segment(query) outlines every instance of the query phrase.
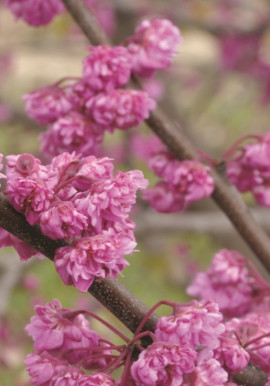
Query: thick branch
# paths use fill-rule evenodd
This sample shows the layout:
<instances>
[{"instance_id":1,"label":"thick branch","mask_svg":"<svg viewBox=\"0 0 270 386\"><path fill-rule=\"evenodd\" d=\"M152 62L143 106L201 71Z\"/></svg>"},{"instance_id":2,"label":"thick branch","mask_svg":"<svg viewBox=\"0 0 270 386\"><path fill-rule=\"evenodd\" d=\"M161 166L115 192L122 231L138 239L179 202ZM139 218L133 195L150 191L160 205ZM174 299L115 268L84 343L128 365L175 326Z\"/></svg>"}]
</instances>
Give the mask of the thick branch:
<instances>
[{"instance_id":1,"label":"thick branch","mask_svg":"<svg viewBox=\"0 0 270 386\"><path fill-rule=\"evenodd\" d=\"M149 308L133 294L121 283L114 279L104 279L102 280L96 280L89 289L90 293L117 317L123 324L134 333L138 325L144 316L148 312ZM0 226L37 250L53 261L55 250L61 246L66 245L64 241L55 241L42 234L38 226L30 226L24 217L13 209L10 205L7 198L4 194L0 193ZM158 316L153 315L146 324L144 329L153 331Z\"/></svg>"},{"instance_id":2,"label":"thick branch","mask_svg":"<svg viewBox=\"0 0 270 386\"><path fill-rule=\"evenodd\" d=\"M246 206L237 192L233 187L229 186L227 182L214 170L211 171L215 181L215 190L212 196L215 201L229 218L235 227L268 271L270 273L270 240L266 234L256 222L249 212ZM197 151L190 141L166 115L166 114L159 109L151 113L150 118L146 121L153 132L155 132L175 155L180 160L197 158ZM74 18L93 44L105 44L107 40L102 37L101 28L95 23L85 24L85 14L83 18L81 16L85 11L81 1L73 0L62 0Z\"/></svg>"}]
</instances>

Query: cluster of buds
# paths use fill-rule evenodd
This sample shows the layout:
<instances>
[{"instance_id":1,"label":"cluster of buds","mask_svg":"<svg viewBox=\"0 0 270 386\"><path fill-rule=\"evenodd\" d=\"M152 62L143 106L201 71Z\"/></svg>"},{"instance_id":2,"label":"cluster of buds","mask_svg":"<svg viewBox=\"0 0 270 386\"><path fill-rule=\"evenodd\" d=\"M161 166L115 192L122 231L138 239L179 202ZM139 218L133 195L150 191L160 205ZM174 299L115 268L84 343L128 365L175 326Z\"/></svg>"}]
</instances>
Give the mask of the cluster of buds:
<instances>
[{"instance_id":1,"label":"cluster of buds","mask_svg":"<svg viewBox=\"0 0 270 386\"><path fill-rule=\"evenodd\" d=\"M95 47L89 46L90 55L84 59L82 77L74 79L64 79L53 85L36 90L24 96L27 114L41 125L49 125L48 129L41 135L42 151L49 156L56 156L64 151L75 152L82 155L97 154L106 131L112 132L116 129L125 130L138 125L147 118L156 105L147 92L125 88L133 73L145 77L151 77L157 70L167 68L171 63L174 55L181 40L180 32L171 22L165 19L155 19L151 21L146 20L142 22L136 30L134 35L125 41L123 45L112 47L103 45Z\"/></svg>"},{"instance_id":2,"label":"cluster of buds","mask_svg":"<svg viewBox=\"0 0 270 386\"><path fill-rule=\"evenodd\" d=\"M42 232L52 239L64 239L69 245L57 249L54 260L56 268L66 285L74 284L80 291L86 291L92 283L95 277L103 278L115 277L128 263L123 256L132 253L136 245L134 234L135 224L128 218L136 199L136 190L145 188L148 184L141 171L135 170L127 172L117 171L113 176L113 164L109 158L98 158L91 156L84 158L75 154L64 153L52 159L50 164L42 165L40 161L30 154L12 155L6 157L6 176L0 175L7 178L7 182L5 191L12 206L19 212L23 214L30 225L39 224ZM37 252L15 238L15 246L22 259L26 259ZM0 246L14 245L14 237L2 229ZM2 155L0 159L3 168Z\"/></svg>"}]
</instances>

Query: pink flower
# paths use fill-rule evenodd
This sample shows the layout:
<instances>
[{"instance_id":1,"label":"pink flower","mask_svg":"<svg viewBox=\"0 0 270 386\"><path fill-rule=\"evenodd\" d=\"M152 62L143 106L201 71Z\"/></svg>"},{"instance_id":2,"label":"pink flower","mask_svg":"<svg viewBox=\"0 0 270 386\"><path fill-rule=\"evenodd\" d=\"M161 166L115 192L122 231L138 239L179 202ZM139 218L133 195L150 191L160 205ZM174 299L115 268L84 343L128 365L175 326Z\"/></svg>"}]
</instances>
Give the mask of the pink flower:
<instances>
[{"instance_id":1,"label":"pink flower","mask_svg":"<svg viewBox=\"0 0 270 386\"><path fill-rule=\"evenodd\" d=\"M94 331L90 329L89 323L85 317L81 314L78 314L70 309L62 308L61 304L56 298L53 301L48 303L44 306L36 305L35 310L37 315L33 316L30 322L25 328L26 332L34 339L34 348L40 353L47 351L54 356L68 360L69 363L73 364L87 357L99 344L99 337ZM88 361L89 369L90 367L91 360L89 356ZM92 363L97 363L97 359L93 359Z\"/></svg>"},{"instance_id":2,"label":"pink flower","mask_svg":"<svg viewBox=\"0 0 270 386\"><path fill-rule=\"evenodd\" d=\"M93 373L95 374L91 374L85 375L79 378L77 383L76 386L99 386L97 385L104 386L115 386L115 382L114 379L107 374L103 373Z\"/></svg>"},{"instance_id":3,"label":"pink flower","mask_svg":"<svg viewBox=\"0 0 270 386\"><path fill-rule=\"evenodd\" d=\"M46 25L53 19L55 15L63 11L63 6L60 0L45 0L47 1L41 0L6 0L6 5L14 15L16 19L21 18L29 24L29 25L36 26Z\"/></svg>"},{"instance_id":4,"label":"pink flower","mask_svg":"<svg viewBox=\"0 0 270 386\"><path fill-rule=\"evenodd\" d=\"M65 151L72 153L73 151L84 156L96 153L103 139L103 128L99 128L99 127L82 114L72 111L55 121L51 127L48 130L41 134L40 139L42 143L42 151L46 154L55 156L64 152Z\"/></svg>"},{"instance_id":5,"label":"pink flower","mask_svg":"<svg viewBox=\"0 0 270 386\"><path fill-rule=\"evenodd\" d=\"M40 160L36 158L31 154L27 153L25 153L18 155L10 155L6 156L6 175L8 179L20 177L31 177L44 180L48 180L48 172L46 167L41 164Z\"/></svg>"},{"instance_id":6,"label":"pink flower","mask_svg":"<svg viewBox=\"0 0 270 386\"><path fill-rule=\"evenodd\" d=\"M103 278L113 278L129 264L124 258L124 255L132 253L136 243L124 234L118 234L115 236L107 236L99 235L91 237L84 237L75 241L69 246L57 248L54 261L56 269L62 279L66 285L75 285L81 292L86 292L96 277Z\"/></svg>"},{"instance_id":7,"label":"pink flower","mask_svg":"<svg viewBox=\"0 0 270 386\"><path fill-rule=\"evenodd\" d=\"M72 109L73 105L63 90L55 85L43 87L32 92L28 94L24 95L23 99L26 100L26 111L30 118L34 119L41 125L47 125L52 123L60 117L64 115ZM38 2L41 0L33 0Z\"/></svg>"},{"instance_id":8,"label":"pink flower","mask_svg":"<svg viewBox=\"0 0 270 386\"><path fill-rule=\"evenodd\" d=\"M164 69L170 66L172 62L172 57L176 54L178 45L181 43L182 39L178 28L172 24L168 19L154 19L150 21L146 20L142 21L140 25L136 29L134 35L128 39L128 49L132 57L132 70L136 76L151 77L157 69Z\"/></svg>"},{"instance_id":9,"label":"pink flower","mask_svg":"<svg viewBox=\"0 0 270 386\"><path fill-rule=\"evenodd\" d=\"M151 155L148 163L149 165L159 177L163 178L164 182L157 183L155 186L144 193L144 199L150 202L150 205L158 211L170 213L185 209L193 202L207 197L211 195L214 189L214 181L210 174L210 170L211 169L196 161L178 161L175 157L165 150L161 149Z\"/></svg>"},{"instance_id":10,"label":"pink flower","mask_svg":"<svg viewBox=\"0 0 270 386\"><path fill-rule=\"evenodd\" d=\"M94 227L96 232L100 232L104 226L104 222L110 222L121 221L127 218L132 208L136 201L136 191L139 189L143 189L147 186L148 182L143 176L142 172L138 170L134 170L125 173L120 171L117 172L113 178L94 182L88 191L77 195L74 200L75 207L88 218L90 223Z\"/></svg>"},{"instance_id":11,"label":"pink flower","mask_svg":"<svg viewBox=\"0 0 270 386\"><path fill-rule=\"evenodd\" d=\"M187 289L188 294L192 296L198 296L203 299L211 299L219 304L220 309L225 316L238 316L242 315L252 308L255 298L261 299L269 291L257 280L256 276L249 272L246 266L246 260L241 254L236 251L223 249L216 254L210 267L205 273L198 273L193 282Z\"/></svg>"},{"instance_id":12,"label":"pink flower","mask_svg":"<svg viewBox=\"0 0 270 386\"><path fill-rule=\"evenodd\" d=\"M229 331L229 332L226 331L221 337L221 346L216 350L215 354L215 358L218 359L222 366L232 373L240 371L246 368L246 367L250 361L250 356L248 352L242 347L239 341L235 338L234 332Z\"/></svg>"},{"instance_id":13,"label":"pink flower","mask_svg":"<svg viewBox=\"0 0 270 386\"><path fill-rule=\"evenodd\" d=\"M100 91L111 91L124 85L128 82L131 74L131 58L126 48L119 46L111 47L102 45L95 47L90 46L89 49L91 55L85 58L83 62L83 79L93 90Z\"/></svg>"},{"instance_id":14,"label":"pink flower","mask_svg":"<svg viewBox=\"0 0 270 386\"><path fill-rule=\"evenodd\" d=\"M33 248L22 241L10 233L5 230L1 228L0 229L0 248L12 246L17 252L20 258L20 260L24 261L29 259L30 257L35 256L40 257L38 258L43 258L44 256L42 255Z\"/></svg>"},{"instance_id":15,"label":"pink flower","mask_svg":"<svg viewBox=\"0 0 270 386\"><path fill-rule=\"evenodd\" d=\"M211 349L216 349L220 344L220 336L225 330L224 324L221 323L223 317L218 308L217 304L209 300L204 300L200 302L193 300L187 305L180 305L175 310L173 316L161 317L157 323L155 333L158 339L168 342L170 341L175 343L181 344L185 343L189 344L191 348L196 349L201 346Z\"/></svg>"},{"instance_id":16,"label":"pink flower","mask_svg":"<svg viewBox=\"0 0 270 386\"><path fill-rule=\"evenodd\" d=\"M194 366L197 354L194 350L187 345L182 345L157 341L141 352L137 361L132 364L131 369L131 374L135 384L140 386L161 385L168 386L172 385L179 386L183 384L183 374L193 372L195 367Z\"/></svg>"},{"instance_id":17,"label":"pink flower","mask_svg":"<svg viewBox=\"0 0 270 386\"><path fill-rule=\"evenodd\" d=\"M211 358L208 360L198 364L195 369L194 373L184 375L184 380L183 385L202 386L207 386L211 385L219 386L223 386L228 379L228 373L223 369L218 361L213 358Z\"/></svg>"},{"instance_id":18,"label":"pink flower","mask_svg":"<svg viewBox=\"0 0 270 386\"><path fill-rule=\"evenodd\" d=\"M26 369L31 377L30 380L32 384L36 385L47 386L51 385L52 378L62 371L66 369L66 363L62 362L45 352L41 354L32 353L27 356L24 362L27 366Z\"/></svg>"},{"instance_id":19,"label":"pink flower","mask_svg":"<svg viewBox=\"0 0 270 386\"><path fill-rule=\"evenodd\" d=\"M72 239L78 236L86 229L88 225L86 217L75 208L71 201L56 201L45 211L41 214L40 219L40 225L42 233L46 235L52 239L62 239L67 240Z\"/></svg>"},{"instance_id":20,"label":"pink flower","mask_svg":"<svg viewBox=\"0 0 270 386\"><path fill-rule=\"evenodd\" d=\"M41 213L49 208L50 204L53 199L53 192L47 188L45 184L42 180L38 180L28 177L20 177L14 178L8 180L6 192L8 193L9 200L12 206L19 212L23 213L30 224L33 225L38 221Z\"/></svg>"},{"instance_id":21,"label":"pink flower","mask_svg":"<svg viewBox=\"0 0 270 386\"><path fill-rule=\"evenodd\" d=\"M150 206L160 213L171 213L179 211L184 209L185 205L185 201L183 196L178 192L166 183L164 182L159 182L153 187L146 190L143 194L143 199L149 202Z\"/></svg>"},{"instance_id":22,"label":"pink flower","mask_svg":"<svg viewBox=\"0 0 270 386\"><path fill-rule=\"evenodd\" d=\"M55 376L54 377L50 386L78 386L78 383L80 379L84 376L84 374L79 368L73 367L67 367L66 369Z\"/></svg>"},{"instance_id":23,"label":"pink flower","mask_svg":"<svg viewBox=\"0 0 270 386\"><path fill-rule=\"evenodd\" d=\"M117 128L122 130L126 130L134 126L138 126L144 120L148 118L151 110L153 110L156 106L155 101L150 98L146 92L128 89L117 89L107 93L101 93L87 101L86 106L89 115L94 122L99 125L112 132Z\"/></svg>"}]
</instances>

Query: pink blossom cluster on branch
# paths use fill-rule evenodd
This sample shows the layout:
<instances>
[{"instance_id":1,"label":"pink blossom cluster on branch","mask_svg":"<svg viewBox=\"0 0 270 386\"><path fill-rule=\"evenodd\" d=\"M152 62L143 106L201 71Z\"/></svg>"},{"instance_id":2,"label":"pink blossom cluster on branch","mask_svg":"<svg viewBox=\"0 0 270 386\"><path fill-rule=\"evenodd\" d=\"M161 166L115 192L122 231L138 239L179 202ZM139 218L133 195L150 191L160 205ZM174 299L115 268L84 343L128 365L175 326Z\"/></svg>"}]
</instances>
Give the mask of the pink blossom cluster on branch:
<instances>
[{"instance_id":1,"label":"pink blossom cluster on branch","mask_svg":"<svg viewBox=\"0 0 270 386\"><path fill-rule=\"evenodd\" d=\"M227 175L229 179L237 188L241 192L246 192L250 191L252 192L257 203L270 208L270 133L266 133L265 135L259 136L249 136L254 140L242 147L240 146L229 149L227 153L230 155L231 151L237 151L233 158L228 157L225 155L225 160L229 158L227 162Z\"/></svg>"},{"instance_id":2,"label":"pink blossom cluster on branch","mask_svg":"<svg viewBox=\"0 0 270 386\"><path fill-rule=\"evenodd\" d=\"M198 161L192 160L179 161L160 141L157 137L142 138L139 134L135 133L131 142L133 151L136 155L147 161L149 168L162 180L152 187L146 190L143 194L143 198L157 211L167 213L175 212L187 209L191 203L210 196L213 192L214 188L214 181L210 173L210 168L204 165Z\"/></svg>"},{"instance_id":3,"label":"pink blossom cluster on branch","mask_svg":"<svg viewBox=\"0 0 270 386\"><path fill-rule=\"evenodd\" d=\"M199 279L204 273L198 274L187 292L200 296L201 301L193 300L186 304L181 304L164 301L157 303L146 315L136 330L134 337L130 340L110 325L97 318L125 341L124 345L116 345L103 339L90 329L89 324L83 314L98 318L88 311L74 311L62 308L60 302L55 300L44 306L35 306L36 315L26 327L26 331L33 339L36 352L28 355L25 361L33 385L58 385L62 379L71 379L74 385L103 384L93 382L96 376L108 385L163 386L202 386L206 385L225 386L235 386L234 379L235 374L245 370L251 362L261 370L267 386L267 376L270 377L270 333L269 312L270 290L269 284L265 283L254 267L237 252L232 250L221 250L215 255L213 263L206 273L208 281ZM151 313L162 304L168 305L174 309L171 315L161 317L157 323L154 332L142 331L144 325ZM230 298L229 287L234 286L234 291L242 291L242 299L246 295L245 306L239 309L223 300ZM153 340L146 348L141 345L140 340L147 335ZM122 374L118 380L111 378L115 370L122 367ZM135 356L131 356L131 346ZM50 369L45 373L44 368Z\"/></svg>"},{"instance_id":4,"label":"pink blossom cluster on branch","mask_svg":"<svg viewBox=\"0 0 270 386\"><path fill-rule=\"evenodd\" d=\"M64 239L70 245L57 249L54 260L56 268L62 279L68 285L74 284L80 291L86 291L92 283L95 277L104 278L115 277L128 263L123 256L132 253L136 245L134 234L135 224L128 218L132 208L136 201L136 190L145 188L148 184L141 171L135 170L127 172L117 171L113 176L113 162L108 158L84 157L74 154L64 153L52 159L50 164L42 165L40 161L30 154L12 155L6 157L6 176L7 180L6 193L12 206L19 212L23 214L31 225L39 224L42 232L52 239ZM36 252L21 242L17 249L22 259L26 259ZM13 236L1 229L1 248L14 243Z\"/></svg>"},{"instance_id":5,"label":"pink blossom cluster on branch","mask_svg":"<svg viewBox=\"0 0 270 386\"><path fill-rule=\"evenodd\" d=\"M133 36L126 40L125 45L112 47L106 46L89 47L90 55L84 59L83 64L82 78L72 80L64 79L51 86L43 87L24 96L28 115L42 125L50 125L48 129L41 135L42 151L51 156L60 155L63 151L74 152L82 155L97 154L104 135L105 131L113 132L116 128L124 130L137 126L149 117L150 111L154 109L156 105L154 100L150 98L147 92L125 88L133 73L145 77L150 77L158 70L167 68L171 63L174 55L181 40L180 32L172 23L165 19L155 19L151 21L146 20L141 23Z\"/></svg>"}]
</instances>

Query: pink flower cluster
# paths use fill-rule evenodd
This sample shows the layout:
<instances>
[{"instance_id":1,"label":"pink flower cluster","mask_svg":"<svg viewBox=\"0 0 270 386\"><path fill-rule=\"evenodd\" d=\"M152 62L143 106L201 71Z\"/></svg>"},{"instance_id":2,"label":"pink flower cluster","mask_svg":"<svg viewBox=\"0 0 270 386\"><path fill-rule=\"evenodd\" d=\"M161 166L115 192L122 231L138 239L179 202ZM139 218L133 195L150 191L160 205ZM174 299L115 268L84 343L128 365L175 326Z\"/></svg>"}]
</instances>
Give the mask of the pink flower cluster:
<instances>
[{"instance_id":1,"label":"pink flower cluster","mask_svg":"<svg viewBox=\"0 0 270 386\"><path fill-rule=\"evenodd\" d=\"M12 12L16 19L22 19L30 25L35 27L42 26L49 24L54 18L58 14L65 11L65 8L61 0L4 0L7 8ZM110 3L105 0L84 0L85 5L90 8L97 18L101 25L109 35L113 33L115 26L115 17L113 9L110 4Z\"/></svg>"},{"instance_id":2,"label":"pink flower cluster","mask_svg":"<svg viewBox=\"0 0 270 386\"><path fill-rule=\"evenodd\" d=\"M86 291L95 278L115 277L128 263L123 256L132 253L136 245L134 234L135 224L128 218L132 208L136 201L136 191L147 187L147 182L144 178L142 172L135 170L124 173L119 171L113 176L113 164L109 158L97 158L93 156L83 158L74 154L64 153L53 159L49 165L42 165L38 159L29 154L6 156L6 172L7 182L6 193L12 206L26 217L27 221L32 225L38 223L43 233L52 239L65 239L70 245L57 249L55 257L55 266L64 282L68 285L73 284L82 291ZM22 242L18 243L14 237L2 229L0 246L5 246L13 243L23 250L19 252L22 259L30 257L35 251L29 247L24 248Z\"/></svg>"},{"instance_id":3,"label":"pink flower cluster","mask_svg":"<svg viewBox=\"0 0 270 386\"><path fill-rule=\"evenodd\" d=\"M229 179L237 188L241 192L251 191L252 192L257 203L270 208L270 169L269 165L270 161L270 133L266 133L265 135L258 137L252 142L238 150L241 151L231 160L227 164L227 174Z\"/></svg>"},{"instance_id":4,"label":"pink flower cluster","mask_svg":"<svg viewBox=\"0 0 270 386\"><path fill-rule=\"evenodd\" d=\"M61 0L10 0L6 0L6 5L14 15L17 19L21 18L30 25L36 27L42 25L46 25L51 22L54 17L58 14L64 10Z\"/></svg>"},{"instance_id":5,"label":"pink flower cluster","mask_svg":"<svg viewBox=\"0 0 270 386\"><path fill-rule=\"evenodd\" d=\"M97 154L99 148L106 130L112 132L117 128L121 130L126 130L134 126L138 126L141 122L149 117L150 111L154 109L156 105L147 92L121 88L128 83L132 74L148 77L153 75L156 70L166 68L171 64L173 56L176 52L178 45L181 41L179 30L166 19L155 19L151 21L144 20L136 31L134 36L127 40L127 48L123 45L112 47L103 45L95 47L89 47L90 55L84 59L83 64L82 78L70 80L64 79L51 86L41 88L24 96L27 114L41 125L50 125L47 131L41 135L42 149L47 155L54 156L60 154L64 151L74 152L84 155Z\"/></svg>"},{"instance_id":6,"label":"pink flower cluster","mask_svg":"<svg viewBox=\"0 0 270 386\"><path fill-rule=\"evenodd\" d=\"M151 152L148 157L148 165L158 177L162 178L162 181L157 183L155 186L145 191L143 196L146 201L149 201L150 205L159 212L169 213L184 210L193 202L207 197L211 195L214 189L214 181L210 174L210 169L199 162L190 160L180 161L161 145Z\"/></svg>"},{"instance_id":7,"label":"pink flower cluster","mask_svg":"<svg viewBox=\"0 0 270 386\"><path fill-rule=\"evenodd\" d=\"M215 255L211 266L206 272L197 274L193 282L188 289L189 295L198 296L202 299L211 299L218 304L223 314L228 319L224 322L225 326L225 330L219 337L220 344L214 348L214 357L228 373L231 380L234 373L244 370L250 362L254 365L258 366L270 379L270 368L269 364L270 356L270 325L269 321L270 291L270 286L260 276L251 263L245 260L237 251L222 250Z\"/></svg>"},{"instance_id":8,"label":"pink flower cluster","mask_svg":"<svg viewBox=\"0 0 270 386\"><path fill-rule=\"evenodd\" d=\"M209 385L222 386L228 379L228 375L221 365L214 357L214 353L213 349L217 349L220 345L220 340L221 334L226 330L222 321L223 317L215 303L211 301L204 301L200 302L194 301L187 305L177 305L172 316L160 318L156 326L155 335L157 340L140 353L138 360L131 367L131 373L136 385L162 385L166 386L177 385L204 385L206 379Z\"/></svg>"},{"instance_id":9,"label":"pink flower cluster","mask_svg":"<svg viewBox=\"0 0 270 386\"><path fill-rule=\"evenodd\" d=\"M246 259L237 251L224 249L215 254L211 265L206 272L202 272L198 273L192 283L187 290L188 294L192 296L198 296L202 299L211 299L219 305L220 309L224 315L229 317L240 316L251 310L256 302L265 297L269 292L269 287L263 281L259 281L256 272L248 268Z\"/></svg>"},{"instance_id":10,"label":"pink flower cluster","mask_svg":"<svg viewBox=\"0 0 270 386\"><path fill-rule=\"evenodd\" d=\"M25 361L30 377L31 382L35 385L50 386L54 386L67 385L71 386L106 385L111 386L115 385L114 380L108 375L98 371L91 374L87 374L80 368L82 367L87 370L91 369L100 370L105 367L109 363L111 352L104 344L96 332L91 329L88 320L80 313L69 309L63 308L58 300L54 299L53 301L43 306L38 305L35 307L36 315L32 317L30 323L26 326L25 330L33 339L36 352L28 355Z\"/></svg>"}]
</instances>

